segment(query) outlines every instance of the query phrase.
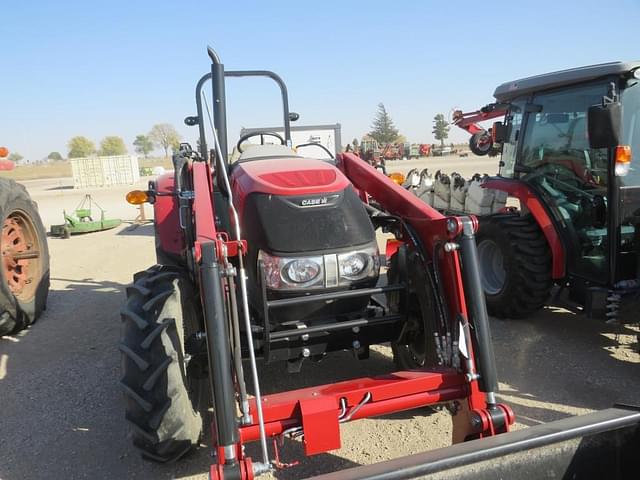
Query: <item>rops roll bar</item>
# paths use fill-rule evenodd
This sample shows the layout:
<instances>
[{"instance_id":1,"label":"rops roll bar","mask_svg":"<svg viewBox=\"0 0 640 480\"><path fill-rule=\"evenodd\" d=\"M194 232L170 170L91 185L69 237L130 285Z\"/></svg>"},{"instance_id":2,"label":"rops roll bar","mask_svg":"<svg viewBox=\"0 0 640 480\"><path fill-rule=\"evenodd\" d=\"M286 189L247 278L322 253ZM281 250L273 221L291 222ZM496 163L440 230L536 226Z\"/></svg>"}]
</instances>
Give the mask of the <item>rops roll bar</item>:
<instances>
[{"instance_id":1,"label":"rops roll bar","mask_svg":"<svg viewBox=\"0 0 640 480\"><path fill-rule=\"evenodd\" d=\"M283 119L285 140L290 147L291 139L290 115L287 88L282 78L273 72L265 70L255 70L225 71L218 55L212 48L208 46L208 54L212 61L211 73L205 74L198 82L196 88L197 123L199 128L200 146L200 153L203 158L207 159L207 150L202 103L202 90L204 85L208 80L212 80L213 118L214 127L217 132L220 144L220 155L225 162L227 161L228 147L226 108L225 77L266 77L274 80L280 89L283 107ZM192 125L196 123L194 117L187 117L187 124Z\"/></svg>"}]
</instances>

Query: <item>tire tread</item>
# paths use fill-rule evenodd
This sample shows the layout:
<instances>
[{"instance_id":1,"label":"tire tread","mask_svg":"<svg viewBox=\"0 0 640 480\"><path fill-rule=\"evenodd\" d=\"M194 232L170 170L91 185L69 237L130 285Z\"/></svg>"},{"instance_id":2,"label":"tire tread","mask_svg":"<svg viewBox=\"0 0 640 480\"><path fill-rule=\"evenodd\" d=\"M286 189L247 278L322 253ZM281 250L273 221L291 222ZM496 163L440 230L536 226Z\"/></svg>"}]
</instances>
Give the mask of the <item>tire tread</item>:
<instances>
[{"instance_id":1,"label":"tire tread","mask_svg":"<svg viewBox=\"0 0 640 480\"><path fill-rule=\"evenodd\" d=\"M478 245L485 238L490 238L500 246L505 256L506 272L505 288L499 294L486 296L488 310L491 315L501 318L523 318L542 308L548 300L553 283L551 272L552 255L547 240L532 215L516 215L510 214L492 216L480 220L480 229L477 237Z\"/></svg>"},{"instance_id":2,"label":"tire tread","mask_svg":"<svg viewBox=\"0 0 640 480\"><path fill-rule=\"evenodd\" d=\"M123 376L120 383L125 396L126 416L134 446L141 451L145 458L159 462L168 462L176 460L198 445L202 434L202 413L195 410L185 383L187 378L182 359L184 354L180 330L186 321L185 305L195 301L195 291L185 276L179 270L156 266L134 276L135 283L127 289L127 303L121 308L122 321L122 336L119 346L122 356Z\"/></svg>"}]
</instances>

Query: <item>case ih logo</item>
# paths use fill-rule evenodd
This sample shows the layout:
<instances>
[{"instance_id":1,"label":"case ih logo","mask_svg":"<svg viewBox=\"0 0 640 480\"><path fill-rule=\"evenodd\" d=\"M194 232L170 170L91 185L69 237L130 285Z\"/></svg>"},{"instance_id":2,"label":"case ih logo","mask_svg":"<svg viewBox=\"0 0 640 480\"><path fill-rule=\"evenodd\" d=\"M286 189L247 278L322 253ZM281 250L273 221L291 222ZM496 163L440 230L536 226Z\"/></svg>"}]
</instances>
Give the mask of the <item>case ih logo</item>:
<instances>
[{"instance_id":1,"label":"case ih logo","mask_svg":"<svg viewBox=\"0 0 640 480\"><path fill-rule=\"evenodd\" d=\"M320 197L322 198L317 198L305 199L301 200L300 205L303 206L309 206L324 205L328 203L328 198L326 197Z\"/></svg>"},{"instance_id":2,"label":"case ih logo","mask_svg":"<svg viewBox=\"0 0 640 480\"><path fill-rule=\"evenodd\" d=\"M304 198L299 201L299 205L303 207L307 207L322 206L330 204L335 202L339 195L332 195L328 196L313 198Z\"/></svg>"}]
</instances>

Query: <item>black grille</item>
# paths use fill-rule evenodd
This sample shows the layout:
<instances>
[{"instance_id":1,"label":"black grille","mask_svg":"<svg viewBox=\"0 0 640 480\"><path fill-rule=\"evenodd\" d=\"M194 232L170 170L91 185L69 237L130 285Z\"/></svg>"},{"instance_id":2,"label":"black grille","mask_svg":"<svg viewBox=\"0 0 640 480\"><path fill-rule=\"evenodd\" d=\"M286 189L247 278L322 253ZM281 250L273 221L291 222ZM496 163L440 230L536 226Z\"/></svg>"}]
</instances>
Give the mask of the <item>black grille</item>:
<instances>
[{"instance_id":1,"label":"black grille","mask_svg":"<svg viewBox=\"0 0 640 480\"><path fill-rule=\"evenodd\" d=\"M361 201L353 189L349 187L343 191L329 194L294 196L278 196L260 193L249 194L244 207L243 228L247 239L270 252L287 253L299 253L349 247L369 243L375 239L375 232Z\"/></svg>"}]
</instances>

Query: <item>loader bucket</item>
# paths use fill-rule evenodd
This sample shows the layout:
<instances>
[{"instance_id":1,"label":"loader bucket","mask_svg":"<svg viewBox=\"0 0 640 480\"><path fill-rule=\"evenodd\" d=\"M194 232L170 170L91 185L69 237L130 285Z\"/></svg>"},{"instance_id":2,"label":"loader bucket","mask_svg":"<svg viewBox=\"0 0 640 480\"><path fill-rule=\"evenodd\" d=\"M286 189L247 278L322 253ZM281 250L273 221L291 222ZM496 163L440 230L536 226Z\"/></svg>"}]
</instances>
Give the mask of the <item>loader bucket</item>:
<instances>
[{"instance_id":1,"label":"loader bucket","mask_svg":"<svg viewBox=\"0 0 640 480\"><path fill-rule=\"evenodd\" d=\"M358 467L315 477L309 480L347 480L364 479L387 480L424 478L441 480L488 479L637 479L640 471L640 408L621 406L585 415L565 419L479 440L472 441L376 464Z\"/></svg>"}]
</instances>

